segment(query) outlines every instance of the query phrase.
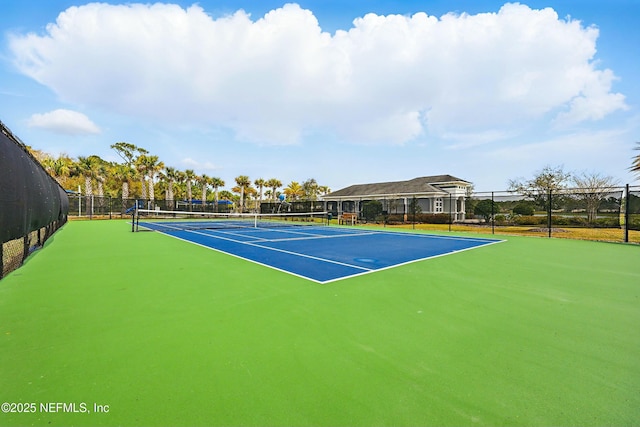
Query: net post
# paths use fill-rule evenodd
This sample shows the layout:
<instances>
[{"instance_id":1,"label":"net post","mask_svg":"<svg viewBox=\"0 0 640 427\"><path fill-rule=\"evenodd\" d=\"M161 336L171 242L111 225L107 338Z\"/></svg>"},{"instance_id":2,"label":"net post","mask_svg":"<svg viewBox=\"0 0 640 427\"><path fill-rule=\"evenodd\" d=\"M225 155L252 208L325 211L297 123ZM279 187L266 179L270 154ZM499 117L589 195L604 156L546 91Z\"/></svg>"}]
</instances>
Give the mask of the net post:
<instances>
[{"instance_id":1,"label":"net post","mask_svg":"<svg viewBox=\"0 0 640 427\"><path fill-rule=\"evenodd\" d=\"M139 230L138 225L139 221L139 217L138 208L139 210L138 200L135 200L135 204L134 209L132 213L132 232L138 231Z\"/></svg>"}]
</instances>

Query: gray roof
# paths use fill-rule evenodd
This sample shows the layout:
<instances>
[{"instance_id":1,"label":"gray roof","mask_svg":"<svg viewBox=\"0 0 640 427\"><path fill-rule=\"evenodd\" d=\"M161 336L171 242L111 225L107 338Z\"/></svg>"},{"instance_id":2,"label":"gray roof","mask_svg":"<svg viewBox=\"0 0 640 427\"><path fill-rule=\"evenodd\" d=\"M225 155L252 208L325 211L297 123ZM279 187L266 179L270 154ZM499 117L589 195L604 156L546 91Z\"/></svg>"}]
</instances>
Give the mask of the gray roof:
<instances>
[{"instance_id":1,"label":"gray roof","mask_svg":"<svg viewBox=\"0 0 640 427\"><path fill-rule=\"evenodd\" d=\"M367 184L356 184L333 192L325 196L324 199L340 197L371 196L379 195L412 194L437 193L444 193L442 189L437 188L437 184L442 184L448 182L461 182L470 184L470 182L461 179L450 175L438 175L432 176L420 177L405 181L387 182Z\"/></svg>"}]
</instances>

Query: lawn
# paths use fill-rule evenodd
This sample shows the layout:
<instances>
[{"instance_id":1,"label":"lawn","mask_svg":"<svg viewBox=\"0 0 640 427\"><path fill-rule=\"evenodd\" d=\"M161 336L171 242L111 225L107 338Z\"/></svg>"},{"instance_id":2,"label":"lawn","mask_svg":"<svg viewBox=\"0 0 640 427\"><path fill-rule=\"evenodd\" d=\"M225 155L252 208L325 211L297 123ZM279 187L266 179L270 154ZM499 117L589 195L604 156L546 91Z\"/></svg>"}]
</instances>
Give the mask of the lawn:
<instances>
[{"instance_id":1,"label":"lawn","mask_svg":"<svg viewBox=\"0 0 640 427\"><path fill-rule=\"evenodd\" d=\"M70 221L21 267L0 281L0 402L14 402L0 417L0 425L124 425L415 426L419 425L620 426L640 424L640 247L633 245L510 236L503 243L323 285L156 233L131 233L126 221Z\"/></svg>"}]
</instances>

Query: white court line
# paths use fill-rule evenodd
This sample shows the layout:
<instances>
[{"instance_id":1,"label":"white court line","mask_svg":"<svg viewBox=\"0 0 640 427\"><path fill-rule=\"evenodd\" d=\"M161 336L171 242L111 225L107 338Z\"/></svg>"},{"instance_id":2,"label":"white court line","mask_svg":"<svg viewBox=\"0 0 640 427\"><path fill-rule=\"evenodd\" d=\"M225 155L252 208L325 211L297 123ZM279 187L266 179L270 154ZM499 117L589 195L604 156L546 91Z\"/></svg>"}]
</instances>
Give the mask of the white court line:
<instances>
[{"instance_id":1,"label":"white court line","mask_svg":"<svg viewBox=\"0 0 640 427\"><path fill-rule=\"evenodd\" d=\"M412 260L376 269L363 267L290 251L264 246L253 242L239 241L234 239L193 230L187 230L177 227L166 227L173 228L177 231L184 231L209 237L230 241L234 243L243 244L273 251L329 263L361 270L361 272L343 276L333 279L322 281L271 265L257 261L219 249L215 248L196 242L167 234L168 236L241 259L279 271L283 272L321 284L325 284L333 282L389 269L417 262L462 252L498 243L502 243L506 240L497 240L481 238L470 238L454 236L445 236L430 234L419 234L389 231L374 231L368 232L363 230L353 234L347 234L339 236L323 236L307 238L296 238L273 240L275 242L283 240L310 240L316 238L327 238L356 237L361 235L392 234L406 236L410 236L434 238L441 238L447 240L463 240L470 241L483 242L486 244L479 246L475 246Z\"/></svg>"},{"instance_id":2,"label":"white court line","mask_svg":"<svg viewBox=\"0 0 640 427\"><path fill-rule=\"evenodd\" d=\"M367 271L371 271L372 269L355 265L350 264L305 254L291 251L265 246L251 242L239 241L234 239L201 232L197 231L189 230L180 230L183 231L187 231L191 233L198 234L209 237L230 241L236 243L243 244L273 251L315 260L329 263L353 268Z\"/></svg>"},{"instance_id":3,"label":"white court line","mask_svg":"<svg viewBox=\"0 0 640 427\"><path fill-rule=\"evenodd\" d=\"M320 282L321 284L325 284L349 278L360 276L371 273L390 269L426 260L445 256L466 251L479 248L486 246L495 244L505 242L505 240L499 240L497 241L489 241L484 245L479 246L475 246L443 253L422 258L418 259L410 260L405 262L392 265L385 267L380 268L365 272L357 273L347 276L343 276L341 277Z\"/></svg>"},{"instance_id":4,"label":"white court line","mask_svg":"<svg viewBox=\"0 0 640 427\"><path fill-rule=\"evenodd\" d=\"M269 239L259 239L255 242L279 242L288 241L305 240L328 239L335 239L349 237L354 237L374 235L379 233L371 232L373 233L368 233L348 234L328 236L329 235L306 235L309 237L293 237L289 238Z\"/></svg>"}]
</instances>

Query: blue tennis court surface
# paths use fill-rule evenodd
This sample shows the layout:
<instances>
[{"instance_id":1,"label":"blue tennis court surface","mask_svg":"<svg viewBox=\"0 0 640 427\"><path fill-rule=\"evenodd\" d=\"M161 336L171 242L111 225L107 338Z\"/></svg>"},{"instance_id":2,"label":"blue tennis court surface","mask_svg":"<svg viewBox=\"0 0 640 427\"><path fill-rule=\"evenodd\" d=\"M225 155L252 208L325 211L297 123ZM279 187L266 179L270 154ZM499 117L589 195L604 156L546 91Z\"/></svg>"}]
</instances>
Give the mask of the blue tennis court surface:
<instances>
[{"instance_id":1,"label":"blue tennis court surface","mask_svg":"<svg viewBox=\"0 0 640 427\"><path fill-rule=\"evenodd\" d=\"M480 247L500 242L502 240L419 234L324 226L296 226L273 229L259 228L206 229L188 230L180 229L170 230L165 223L159 231L168 235L320 283L326 283L418 261ZM154 223L146 224L140 221L140 225L150 229L156 228Z\"/></svg>"}]
</instances>

